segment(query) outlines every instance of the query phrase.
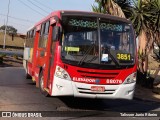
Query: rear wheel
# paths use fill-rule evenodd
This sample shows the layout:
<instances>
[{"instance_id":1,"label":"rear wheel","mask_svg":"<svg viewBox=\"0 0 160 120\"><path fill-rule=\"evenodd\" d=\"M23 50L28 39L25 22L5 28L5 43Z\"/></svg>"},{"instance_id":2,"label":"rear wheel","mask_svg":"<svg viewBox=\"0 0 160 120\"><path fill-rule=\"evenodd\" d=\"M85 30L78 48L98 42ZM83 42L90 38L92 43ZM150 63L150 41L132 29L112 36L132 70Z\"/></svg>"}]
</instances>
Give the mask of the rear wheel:
<instances>
[{"instance_id":1,"label":"rear wheel","mask_svg":"<svg viewBox=\"0 0 160 120\"><path fill-rule=\"evenodd\" d=\"M47 97L48 95L49 97L49 93L44 89L44 82L43 71L41 71L39 77L39 85L40 91L43 95Z\"/></svg>"}]
</instances>

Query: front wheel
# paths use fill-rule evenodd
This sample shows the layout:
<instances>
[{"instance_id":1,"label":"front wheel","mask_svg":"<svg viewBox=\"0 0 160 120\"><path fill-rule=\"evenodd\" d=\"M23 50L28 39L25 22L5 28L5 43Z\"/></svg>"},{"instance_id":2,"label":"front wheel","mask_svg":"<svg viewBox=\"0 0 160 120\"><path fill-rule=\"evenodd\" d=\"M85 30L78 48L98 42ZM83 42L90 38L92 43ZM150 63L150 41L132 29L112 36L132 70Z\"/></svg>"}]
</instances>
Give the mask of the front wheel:
<instances>
[{"instance_id":1,"label":"front wheel","mask_svg":"<svg viewBox=\"0 0 160 120\"><path fill-rule=\"evenodd\" d=\"M43 71L41 71L39 77L39 85L40 91L43 95L47 97L48 95L49 97L49 93L44 89L44 82Z\"/></svg>"}]
</instances>

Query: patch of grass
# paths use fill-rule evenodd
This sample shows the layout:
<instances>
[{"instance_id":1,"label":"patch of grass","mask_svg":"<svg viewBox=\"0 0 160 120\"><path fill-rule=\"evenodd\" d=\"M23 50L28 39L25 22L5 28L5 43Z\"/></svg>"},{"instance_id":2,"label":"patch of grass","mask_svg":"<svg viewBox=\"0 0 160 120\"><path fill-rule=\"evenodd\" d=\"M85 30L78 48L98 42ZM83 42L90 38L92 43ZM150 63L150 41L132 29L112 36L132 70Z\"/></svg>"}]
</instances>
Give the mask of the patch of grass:
<instances>
[{"instance_id":1,"label":"patch of grass","mask_svg":"<svg viewBox=\"0 0 160 120\"><path fill-rule=\"evenodd\" d=\"M6 57L6 54L0 54L0 57Z\"/></svg>"},{"instance_id":2,"label":"patch of grass","mask_svg":"<svg viewBox=\"0 0 160 120\"><path fill-rule=\"evenodd\" d=\"M3 62L3 58L6 57L6 54L0 54L0 64L4 63Z\"/></svg>"},{"instance_id":3,"label":"patch of grass","mask_svg":"<svg viewBox=\"0 0 160 120\"><path fill-rule=\"evenodd\" d=\"M21 58L23 58L23 55L18 56Z\"/></svg>"},{"instance_id":4,"label":"patch of grass","mask_svg":"<svg viewBox=\"0 0 160 120\"><path fill-rule=\"evenodd\" d=\"M14 60L15 59L18 59L18 55L14 54L16 55L13 55Z\"/></svg>"},{"instance_id":5,"label":"patch of grass","mask_svg":"<svg viewBox=\"0 0 160 120\"><path fill-rule=\"evenodd\" d=\"M4 57L0 56L0 64L4 63L3 62L3 58Z\"/></svg>"}]
</instances>

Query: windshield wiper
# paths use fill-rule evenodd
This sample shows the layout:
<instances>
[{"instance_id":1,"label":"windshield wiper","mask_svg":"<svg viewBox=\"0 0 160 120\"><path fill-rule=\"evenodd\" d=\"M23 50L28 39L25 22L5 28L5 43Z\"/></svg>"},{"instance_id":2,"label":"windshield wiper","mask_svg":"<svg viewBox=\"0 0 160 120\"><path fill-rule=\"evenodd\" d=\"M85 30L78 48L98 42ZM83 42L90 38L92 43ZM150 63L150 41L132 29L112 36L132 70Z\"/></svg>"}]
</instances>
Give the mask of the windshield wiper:
<instances>
[{"instance_id":1,"label":"windshield wiper","mask_svg":"<svg viewBox=\"0 0 160 120\"><path fill-rule=\"evenodd\" d=\"M93 56L92 58L87 61L86 62L86 63L91 62L97 59L98 56Z\"/></svg>"},{"instance_id":2,"label":"windshield wiper","mask_svg":"<svg viewBox=\"0 0 160 120\"><path fill-rule=\"evenodd\" d=\"M95 45L94 43L93 45L88 48L83 57L79 60L78 65L82 65L82 64L88 55L88 53L92 50ZM109 47L105 46L107 49L104 49L108 51L107 52L111 58L113 62L118 66L116 67L120 67L120 65L114 57L110 52L110 51ZM90 62L96 59L96 56L91 59L85 62Z\"/></svg>"},{"instance_id":3,"label":"windshield wiper","mask_svg":"<svg viewBox=\"0 0 160 120\"><path fill-rule=\"evenodd\" d=\"M114 57L110 52L110 48L108 46L104 46L108 49L105 49L106 51L109 55L113 61L117 66L118 67L120 67L120 65ZM102 52L102 54L103 54L103 53Z\"/></svg>"},{"instance_id":4,"label":"windshield wiper","mask_svg":"<svg viewBox=\"0 0 160 120\"><path fill-rule=\"evenodd\" d=\"M88 55L88 54L92 49L95 45L96 44L92 44L87 50L82 58L79 60L78 65L81 65L84 61Z\"/></svg>"}]
</instances>

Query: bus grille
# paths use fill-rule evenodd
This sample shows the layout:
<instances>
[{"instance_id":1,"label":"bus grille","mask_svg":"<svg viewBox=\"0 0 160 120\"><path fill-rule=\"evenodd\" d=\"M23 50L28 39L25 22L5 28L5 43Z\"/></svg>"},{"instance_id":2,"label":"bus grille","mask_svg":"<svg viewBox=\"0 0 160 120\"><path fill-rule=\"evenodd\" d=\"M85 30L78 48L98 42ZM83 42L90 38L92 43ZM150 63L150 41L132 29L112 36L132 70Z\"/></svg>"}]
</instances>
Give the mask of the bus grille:
<instances>
[{"instance_id":1,"label":"bus grille","mask_svg":"<svg viewBox=\"0 0 160 120\"><path fill-rule=\"evenodd\" d=\"M91 89L83 88L78 88L78 92L84 94L107 94L105 95L109 94L108 95L114 94L116 90L114 89L105 89L105 91L103 92L99 92L91 91Z\"/></svg>"},{"instance_id":2,"label":"bus grille","mask_svg":"<svg viewBox=\"0 0 160 120\"><path fill-rule=\"evenodd\" d=\"M119 73L117 72L110 72L106 73L102 72L91 72L79 70L77 70L78 74L79 72L82 77L93 78L106 79L112 79L116 77Z\"/></svg>"}]
</instances>

